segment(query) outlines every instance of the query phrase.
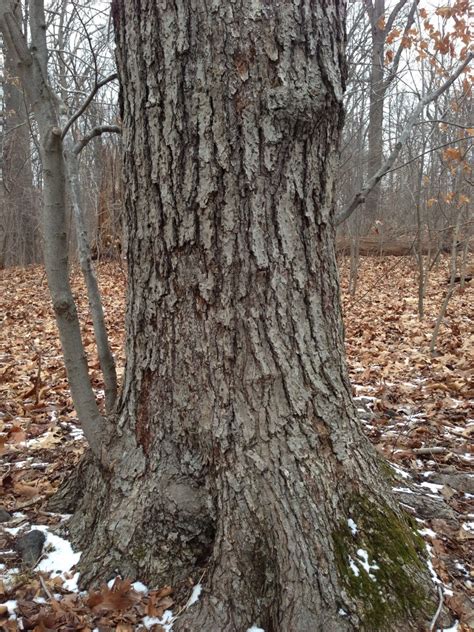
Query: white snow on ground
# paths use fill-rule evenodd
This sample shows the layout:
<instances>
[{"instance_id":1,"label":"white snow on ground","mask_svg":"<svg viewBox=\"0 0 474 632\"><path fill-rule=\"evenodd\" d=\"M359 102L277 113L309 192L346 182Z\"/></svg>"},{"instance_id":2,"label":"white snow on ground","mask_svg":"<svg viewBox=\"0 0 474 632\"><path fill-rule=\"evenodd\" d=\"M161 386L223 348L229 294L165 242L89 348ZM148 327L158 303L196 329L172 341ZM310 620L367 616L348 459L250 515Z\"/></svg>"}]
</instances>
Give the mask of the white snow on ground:
<instances>
[{"instance_id":1,"label":"white snow on ground","mask_svg":"<svg viewBox=\"0 0 474 632\"><path fill-rule=\"evenodd\" d=\"M467 531L474 531L474 522L465 522L464 524L463 522L462 528Z\"/></svg>"},{"instance_id":2,"label":"white snow on ground","mask_svg":"<svg viewBox=\"0 0 474 632\"><path fill-rule=\"evenodd\" d=\"M431 537L432 538L436 537L437 535L434 531L427 527L420 530L418 530L418 533L423 536Z\"/></svg>"},{"instance_id":3,"label":"white snow on ground","mask_svg":"<svg viewBox=\"0 0 474 632\"><path fill-rule=\"evenodd\" d=\"M454 625L455 626L449 627L451 628L438 629L437 632L458 632L459 626L459 624L457 620Z\"/></svg>"},{"instance_id":4,"label":"white snow on ground","mask_svg":"<svg viewBox=\"0 0 474 632\"><path fill-rule=\"evenodd\" d=\"M65 589L76 592L79 573L71 575L70 570L78 563L81 553L74 553L69 542L55 534L51 533L46 525L31 525L31 530L38 530L44 533L46 538L43 557L37 566L37 570L51 573L52 577L60 576L63 580L63 585Z\"/></svg>"},{"instance_id":5,"label":"white snow on ground","mask_svg":"<svg viewBox=\"0 0 474 632\"><path fill-rule=\"evenodd\" d=\"M1 578L0 578L4 583L8 584L9 588L11 588L11 584L16 575L18 575L20 571L20 569L16 567L8 569L6 572L3 573ZM2 554L9 553L14 553L14 551L2 551Z\"/></svg>"},{"instance_id":6,"label":"white snow on ground","mask_svg":"<svg viewBox=\"0 0 474 632\"><path fill-rule=\"evenodd\" d=\"M352 534L355 536L357 533L358 529L356 524L353 520L352 518L349 518L347 522L348 525L351 530Z\"/></svg>"},{"instance_id":7,"label":"white snow on ground","mask_svg":"<svg viewBox=\"0 0 474 632\"><path fill-rule=\"evenodd\" d=\"M19 527L3 527L3 530L11 535L17 535L19 531L20 531L24 528L21 526Z\"/></svg>"},{"instance_id":8,"label":"white snow on ground","mask_svg":"<svg viewBox=\"0 0 474 632\"><path fill-rule=\"evenodd\" d=\"M6 607L10 616L9 618L12 619L16 619L16 615L15 613L17 606L17 601L15 600L9 600L0 604L1 605Z\"/></svg>"},{"instance_id":9,"label":"white snow on ground","mask_svg":"<svg viewBox=\"0 0 474 632\"><path fill-rule=\"evenodd\" d=\"M82 429L78 427L72 427L70 431L71 438L74 440L81 440L84 438L84 434Z\"/></svg>"},{"instance_id":10,"label":"white snow on ground","mask_svg":"<svg viewBox=\"0 0 474 632\"><path fill-rule=\"evenodd\" d=\"M418 485L421 487L429 488L432 492L437 493L443 488L443 485L426 482L422 482L422 483Z\"/></svg>"},{"instance_id":11,"label":"white snow on ground","mask_svg":"<svg viewBox=\"0 0 474 632\"><path fill-rule=\"evenodd\" d=\"M153 625L157 624L162 626L165 632L171 632L172 628L173 616L171 611L167 610L163 613L163 617L160 619L156 617L152 617L148 616L143 618L142 621L143 625L149 630Z\"/></svg>"},{"instance_id":12,"label":"white snow on ground","mask_svg":"<svg viewBox=\"0 0 474 632\"><path fill-rule=\"evenodd\" d=\"M132 589L139 593L148 593L148 588L142 582L136 581L131 585Z\"/></svg>"},{"instance_id":13,"label":"white snow on ground","mask_svg":"<svg viewBox=\"0 0 474 632\"><path fill-rule=\"evenodd\" d=\"M253 625L252 627L247 629L247 632L265 632L262 628L256 627L258 626Z\"/></svg>"},{"instance_id":14,"label":"white snow on ground","mask_svg":"<svg viewBox=\"0 0 474 632\"><path fill-rule=\"evenodd\" d=\"M389 464L393 470L403 478L409 478L413 477L409 473L405 471L400 467L391 463L389 463Z\"/></svg>"}]
</instances>

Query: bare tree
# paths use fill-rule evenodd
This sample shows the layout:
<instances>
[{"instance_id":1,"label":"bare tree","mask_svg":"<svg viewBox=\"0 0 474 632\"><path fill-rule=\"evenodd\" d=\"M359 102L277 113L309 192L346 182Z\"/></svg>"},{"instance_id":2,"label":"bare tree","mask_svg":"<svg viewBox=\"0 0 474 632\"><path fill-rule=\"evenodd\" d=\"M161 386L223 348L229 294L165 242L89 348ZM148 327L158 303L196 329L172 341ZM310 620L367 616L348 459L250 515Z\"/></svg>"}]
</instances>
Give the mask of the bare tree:
<instances>
[{"instance_id":1,"label":"bare tree","mask_svg":"<svg viewBox=\"0 0 474 632\"><path fill-rule=\"evenodd\" d=\"M68 202L68 182L70 196L76 209L76 217L80 218L78 191L74 181L76 155L85 143L79 146L76 153L64 147L64 141L71 126L92 99L94 94L88 95L79 113L75 113L62 127L62 110L64 106L49 82L46 18L42 0L34 0L30 3L29 26L31 37L30 48L21 30L11 2L4 0L0 5L0 27L11 55L15 62L22 85L32 106L39 134L39 149L42 163L43 187L43 215L44 259L74 404L92 450L99 457L102 449L101 440L104 425L89 378L86 358L81 337L80 327L68 277L68 249L66 227L66 210ZM84 238L81 248L82 261L90 296L92 314L102 369L106 386L107 411L112 412L116 394L116 382L114 362L108 346L102 310L94 273L91 266L87 240L81 230L79 235ZM99 134L99 130L90 135L89 139Z\"/></svg>"},{"instance_id":2,"label":"bare tree","mask_svg":"<svg viewBox=\"0 0 474 632\"><path fill-rule=\"evenodd\" d=\"M12 54L7 47L3 46L3 67L0 71L3 91L2 124L1 134L3 138L2 155L2 172L0 182L1 189L0 232L0 257L2 265L26 265L38 261L41 250L38 227L38 198L35 194L31 161L30 130L29 114L26 96L22 88ZM21 3L16 3L14 10L18 24L22 24Z\"/></svg>"}]
</instances>

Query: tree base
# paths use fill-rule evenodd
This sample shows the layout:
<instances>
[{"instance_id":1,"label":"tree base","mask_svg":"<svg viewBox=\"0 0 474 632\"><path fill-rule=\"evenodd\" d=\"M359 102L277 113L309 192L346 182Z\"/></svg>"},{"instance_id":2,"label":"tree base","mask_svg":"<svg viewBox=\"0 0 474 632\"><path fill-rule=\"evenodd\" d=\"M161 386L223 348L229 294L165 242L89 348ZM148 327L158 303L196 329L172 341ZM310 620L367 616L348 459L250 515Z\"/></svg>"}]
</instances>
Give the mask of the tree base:
<instances>
[{"instance_id":1,"label":"tree base","mask_svg":"<svg viewBox=\"0 0 474 632\"><path fill-rule=\"evenodd\" d=\"M255 624L268 632L309 631L342 632L349 630L425 630L437 607L437 596L424 561L425 542L415 534L410 518L373 494L344 496L333 502L330 514L324 509L332 503L327 498L318 508L308 503L307 488L288 508L262 506L256 497L250 502L249 492L256 484L247 477L248 489L242 489L236 497L223 504L218 499L216 512L206 511L202 501L192 501L187 490L180 489L189 513L172 510L170 499L158 504L157 497L166 498L166 491L159 491L159 482L151 477L142 477L138 483L139 492L131 485L130 494L117 503L117 477L124 486L123 479L100 468L88 453L83 459L76 473L67 480L52 505L57 510L76 510L69 524L74 545L84 551L79 566L82 587L100 584L118 574L154 585L170 584L177 587L205 573L203 597L179 618L173 627L179 632L190 632L200 628L210 632L241 632ZM444 612L438 624L449 625L449 619ZM172 495L176 499L177 489L174 485ZM153 514L146 509L152 506L156 509ZM294 517L298 528L290 526ZM355 533L349 524L357 525Z\"/></svg>"}]
</instances>

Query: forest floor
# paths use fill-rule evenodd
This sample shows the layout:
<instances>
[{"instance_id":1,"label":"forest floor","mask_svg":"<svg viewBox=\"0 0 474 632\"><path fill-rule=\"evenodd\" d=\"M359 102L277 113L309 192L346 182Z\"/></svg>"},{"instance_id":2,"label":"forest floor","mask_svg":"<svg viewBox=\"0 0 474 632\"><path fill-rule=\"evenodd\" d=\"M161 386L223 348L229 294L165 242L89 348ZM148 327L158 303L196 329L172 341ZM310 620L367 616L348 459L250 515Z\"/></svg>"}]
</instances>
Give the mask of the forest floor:
<instances>
[{"instance_id":1,"label":"forest floor","mask_svg":"<svg viewBox=\"0 0 474 632\"><path fill-rule=\"evenodd\" d=\"M348 261L340 261L349 370L356 401L368 437L394 466L394 488L404 506L419 520L420 530L426 541L433 578L442 589L443 599L459 623L453 628L461 632L474 629L474 607L472 599L474 583L474 379L474 329L473 325L474 281L453 293L442 325L435 355L428 353L435 320L447 289L448 263L445 259L430 275L423 322L417 316L417 271L412 258L362 258L356 296L348 296ZM74 566L79 557L55 531L65 517L48 512L47 502L66 473L75 466L85 446L72 406L43 268L0 270L0 487L1 491L0 578L0 630L128 632L149 629L155 632L170 629L173 594L169 586L148 590L143 585L118 579L96 592L78 593ZM99 274L109 331L120 377L123 372L123 322L126 275L118 264L101 264ZM92 326L79 269L72 274L92 379L99 398L103 397L101 378L92 335ZM17 552L21 537L33 527L47 535L42 555L32 570L23 566ZM199 588L190 586L190 603L198 596Z\"/></svg>"}]
</instances>

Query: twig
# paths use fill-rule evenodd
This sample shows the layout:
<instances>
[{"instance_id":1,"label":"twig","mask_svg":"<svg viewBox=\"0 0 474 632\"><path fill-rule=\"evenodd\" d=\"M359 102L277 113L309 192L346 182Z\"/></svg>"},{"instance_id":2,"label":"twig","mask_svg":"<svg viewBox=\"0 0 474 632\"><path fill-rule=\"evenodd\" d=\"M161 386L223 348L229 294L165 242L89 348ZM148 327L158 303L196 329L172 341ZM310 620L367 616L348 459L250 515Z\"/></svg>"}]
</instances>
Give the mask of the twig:
<instances>
[{"instance_id":1,"label":"twig","mask_svg":"<svg viewBox=\"0 0 474 632\"><path fill-rule=\"evenodd\" d=\"M46 585L44 579L40 573L39 578L40 582L43 589L46 595L50 601L54 601L55 600L53 596Z\"/></svg>"},{"instance_id":2,"label":"twig","mask_svg":"<svg viewBox=\"0 0 474 632\"><path fill-rule=\"evenodd\" d=\"M187 601L185 605L181 608L173 618L172 620L173 622L184 612L190 607L190 604L189 604L191 596L190 596ZM201 575L198 582L193 587L193 591L195 587L195 586L201 584L202 581L207 571L207 569L205 569Z\"/></svg>"},{"instance_id":3,"label":"twig","mask_svg":"<svg viewBox=\"0 0 474 632\"><path fill-rule=\"evenodd\" d=\"M89 105L93 99L98 90L109 82L114 81L118 77L117 73L114 73L96 83L88 96L83 103L79 108L71 117L64 127L61 134L61 138L64 139L68 131L74 122L82 115Z\"/></svg>"},{"instance_id":4,"label":"twig","mask_svg":"<svg viewBox=\"0 0 474 632\"><path fill-rule=\"evenodd\" d=\"M77 155L81 152L84 147L94 138L104 133L114 133L121 134L122 132L121 127L114 125L102 125L104 126L99 126L93 129L89 132L80 140L73 146L73 153Z\"/></svg>"},{"instance_id":5,"label":"twig","mask_svg":"<svg viewBox=\"0 0 474 632\"><path fill-rule=\"evenodd\" d=\"M416 454L423 455L428 454L444 454L448 452L448 448L439 446L433 446L435 447L430 447L414 448L413 451Z\"/></svg>"},{"instance_id":6,"label":"twig","mask_svg":"<svg viewBox=\"0 0 474 632\"><path fill-rule=\"evenodd\" d=\"M439 603L437 610L431 622L430 629L429 627L430 632L433 632L435 628L437 620L438 620L444 601L443 591L440 585L438 585Z\"/></svg>"}]
</instances>

